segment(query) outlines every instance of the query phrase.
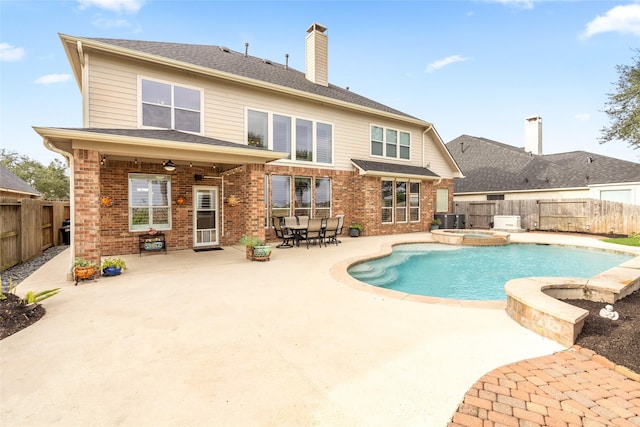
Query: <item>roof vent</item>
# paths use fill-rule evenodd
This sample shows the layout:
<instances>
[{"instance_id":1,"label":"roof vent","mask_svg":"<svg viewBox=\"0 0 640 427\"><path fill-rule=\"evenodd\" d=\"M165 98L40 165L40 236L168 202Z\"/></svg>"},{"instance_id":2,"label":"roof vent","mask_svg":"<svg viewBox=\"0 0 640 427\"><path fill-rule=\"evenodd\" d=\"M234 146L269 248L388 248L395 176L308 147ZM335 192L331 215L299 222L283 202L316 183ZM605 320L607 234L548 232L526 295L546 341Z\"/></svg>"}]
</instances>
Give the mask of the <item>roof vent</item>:
<instances>
[{"instance_id":1,"label":"roof vent","mask_svg":"<svg viewBox=\"0 0 640 427\"><path fill-rule=\"evenodd\" d=\"M245 42L245 51L244 56L247 57L248 55L249 43L247 42Z\"/></svg>"},{"instance_id":2,"label":"roof vent","mask_svg":"<svg viewBox=\"0 0 640 427\"><path fill-rule=\"evenodd\" d=\"M222 46L220 46L220 50L224 52L229 53L230 51L230 49L226 47Z\"/></svg>"},{"instance_id":3,"label":"roof vent","mask_svg":"<svg viewBox=\"0 0 640 427\"><path fill-rule=\"evenodd\" d=\"M272 61L268 59L263 59L263 62L266 64L271 65L272 63Z\"/></svg>"},{"instance_id":4,"label":"roof vent","mask_svg":"<svg viewBox=\"0 0 640 427\"><path fill-rule=\"evenodd\" d=\"M593 163L594 159L592 156L588 156L590 157L587 157L587 163Z\"/></svg>"}]
</instances>

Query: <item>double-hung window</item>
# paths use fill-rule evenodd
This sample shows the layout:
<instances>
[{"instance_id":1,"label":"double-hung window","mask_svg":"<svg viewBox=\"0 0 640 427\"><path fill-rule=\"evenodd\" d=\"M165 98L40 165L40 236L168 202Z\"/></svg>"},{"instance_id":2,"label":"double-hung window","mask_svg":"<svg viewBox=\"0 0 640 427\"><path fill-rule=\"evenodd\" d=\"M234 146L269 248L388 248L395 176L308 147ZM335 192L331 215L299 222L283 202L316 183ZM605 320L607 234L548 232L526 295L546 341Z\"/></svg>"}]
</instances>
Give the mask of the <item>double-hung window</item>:
<instances>
[{"instance_id":1,"label":"double-hung window","mask_svg":"<svg viewBox=\"0 0 640 427\"><path fill-rule=\"evenodd\" d=\"M160 230L169 230L171 227L171 180L169 175L161 175L129 174L129 231L141 231L153 228Z\"/></svg>"},{"instance_id":2,"label":"double-hung window","mask_svg":"<svg viewBox=\"0 0 640 427\"><path fill-rule=\"evenodd\" d=\"M283 217L291 215L291 177L285 176L273 175L271 178L271 215L274 217Z\"/></svg>"},{"instance_id":3,"label":"double-hung window","mask_svg":"<svg viewBox=\"0 0 640 427\"><path fill-rule=\"evenodd\" d=\"M410 182L410 194L409 217L411 222L416 222L420 220L420 182Z\"/></svg>"},{"instance_id":4,"label":"double-hung window","mask_svg":"<svg viewBox=\"0 0 640 427\"><path fill-rule=\"evenodd\" d=\"M140 79L141 97L141 126L168 129L197 133L201 133L202 123L202 94L201 90L148 79Z\"/></svg>"},{"instance_id":5,"label":"double-hung window","mask_svg":"<svg viewBox=\"0 0 640 427\"><path fill-rule=\"evenodd\" d=\"M247 114L247 141L248 145L271 149L275 151L288 153L287 159L303 162L311 162L325 164L331 164L333 160L333 126L330 124L307 119L248 109Z\"/></svg>"},{"instance_id":6,"label":"double-hung window","mask_svg":"<svg viewBox=\"0 0 640 427\"><path fill-rule=\"evenodd\" d=\"M315 217L322 217L327 218L331 216L331 178L315 178Z\"/></svg>"},{"instance_id":7,"label":"double-hung window","mask_svg":"<svg viewBox=\"0 0 640 427\"><path fill-rule=\"evenodd\" d=\"M395 158L409 160L410 158L410 133L384 127L372 125L370 137L371 143L371 150L370 152L372 156L380 156L390 158Z\"/></svg>"},{"instance_id":8,"label":"double-hung window","mask_svg":"<svg viewBox=\"0 0 640 427\"><path fill-rule=\"evenodd\" d=\"M247 139L248 145L264 148L268 148L268 133L269 135L268 118L267 113L249 110L248 115L248 128Z\"/></svg>"},{"instance_id":9,"label":"double-hung window","mask_svg":"<svg viewBox=\"0 0 640 427\"><path fill-rule=\"evenodd\" d=\"M311 178L307 177L295 177L294 181L295 183L294 190L295 216L306 216L311 217L312 201L312 197Z\"/></svg>"},{"instance_id":10,"label":"double-hung window","mask_svg":"<svg viewBox=\"0 0 640 427\"><path fill-rule=\"evenodd\" d=\"M394 182L390 181L383 180L382 183L382 223L393 223L393 204Z\"/></svg>"},{"instance_id":11,"label":"double-hung window","mask_svg":"<svg viewBox=\"0 0 640 427\"><path fill-rule=\"evenodd\" d=\"M396 222L407 222L407 181L396 181L395 196Z\"/></svg>"},{"instance_id":12,"label":"double-hung window","mask_svg":"<svg viewBox=\"0 0 640 427\"><path fill-rule=\"evenodd\" d=\"M448 189L436 189L436 207L435 212L448 212L449 200L449 193Z\"/></svg>"}]
</instances>

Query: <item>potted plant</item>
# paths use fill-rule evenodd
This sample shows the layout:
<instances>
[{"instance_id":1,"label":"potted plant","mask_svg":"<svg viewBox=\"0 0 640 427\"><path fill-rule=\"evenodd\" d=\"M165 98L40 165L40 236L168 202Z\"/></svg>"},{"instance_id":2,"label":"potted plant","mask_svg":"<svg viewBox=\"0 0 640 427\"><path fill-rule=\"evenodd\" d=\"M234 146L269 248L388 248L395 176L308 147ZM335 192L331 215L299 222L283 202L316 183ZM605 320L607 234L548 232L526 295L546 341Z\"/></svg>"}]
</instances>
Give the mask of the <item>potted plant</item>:
<instances>
[{"instance_id":1,"label":"potted plant","mask_svg":"<svg viewBox=\"0 0 640 427\"><path fill-rule=\"evenodd\" d=\"M74 261L73 275L77 284L79 280L87 279L91 278L95 275L96 271L96 264L83 258L76 258Z\"/></svg>"},{"instance_id":2,"label":"potted plant","mask_svg":"<svg viewBox=\"0 0 640 427\"><path fill-rule=\"evenodd\" d=\"M360 236L360 234L363 228L361 224L355 223L354 223L349 226L349 233L350 237L356 237Z\"/></svg>"},{"instance_id":3,"label":"potted plant","mask_svg":"<svg viewBox=\"0 0 640 427\"><path fill-rule=\"evenodd\" d=\"M126 264L124 260L120 258L107 258L102 262L101 267L102 272L104 276L115 276L121 274L121 271L127 269Z\"/></svg>"},{"instance_id":4,"label":"potted plant","mask_svg":"<svg viewBox=\"0 0 640 427\"><path fill-rule=\"evenodd\" d=\"M271 251L271 246L265 244L262 240L257 237L253 236L245 236L240 239L240 243L246 247L246 255L247 259L254 260L262 261L269 260Z\"/></svg>"},{"instance_id":5,"label":"potted plant","mask_svg":"<svg viewBox=\"0 0 640 427\"><path fill-rule=\"evenodd\" d=\"M439 228L442 223L441 219L439 218L434 218L431 222L431 228L432 230L436 229L440 229Z\"/></svg>"}]
</instances>

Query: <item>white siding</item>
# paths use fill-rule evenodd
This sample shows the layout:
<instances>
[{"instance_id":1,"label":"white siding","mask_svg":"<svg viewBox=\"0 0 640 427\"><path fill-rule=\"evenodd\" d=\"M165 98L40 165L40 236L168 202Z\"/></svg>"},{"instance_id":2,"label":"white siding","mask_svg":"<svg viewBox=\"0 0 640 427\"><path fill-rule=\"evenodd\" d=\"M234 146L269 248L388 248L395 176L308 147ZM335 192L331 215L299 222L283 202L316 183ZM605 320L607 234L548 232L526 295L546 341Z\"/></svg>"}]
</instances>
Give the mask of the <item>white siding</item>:
<instances>
[{"instance_id":1,"label":"white siding","mask_svg":"<svg viewBox=\"0 0 640 427\"><path fill-rule=\"evenodd\" d=\"M431 139L432 131L425 134L424 164L422 147L424 127L396 120L330 106L316 102L273 93L261 88L255 88L210 78L204 79L189 73L178 73L132 61L121 61L111 57L94 55L91 59L91 69L89 73L89 126L111 128L138 128L138 77L146 77L203 89L204 126L202 135L242 144L246 144L245 123L246 108L260 110L332 124L333 130L334 168L345 170L353 169L349 159L355 158L390 162L427 167L444 178L451 178L453 174L445 158ZM411 133L410 160L392 159L370 156L370 124L379 125ZM292 163L287 164L299 164L305 167L314 166L308 162ZM319 163L317 167L327 167Z\"/></svg>"}]
</instances>

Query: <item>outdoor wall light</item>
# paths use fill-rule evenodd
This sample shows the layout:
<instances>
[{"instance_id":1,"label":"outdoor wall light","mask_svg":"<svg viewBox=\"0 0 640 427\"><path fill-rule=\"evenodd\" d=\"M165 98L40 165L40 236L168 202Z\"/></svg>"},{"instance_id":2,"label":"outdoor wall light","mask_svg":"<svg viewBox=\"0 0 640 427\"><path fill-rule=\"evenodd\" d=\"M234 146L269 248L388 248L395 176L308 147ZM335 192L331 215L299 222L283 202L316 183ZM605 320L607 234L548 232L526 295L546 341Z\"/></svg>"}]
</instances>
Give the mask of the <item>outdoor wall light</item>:
<instances>
[{"instance_id":1,"label":"outdoor wall light","mask_svg":"<svg viewBox=\"0 0 640 427\"><path fill-rule=\"evenodd\" d=\"M106 164L106 156L103 155L100 161L100 164L103 166L107 165Z\"/></svg>"},{"instance_id":2,"label":"outdoor wall light","mask_svg":"<svg viewBox=\"0 0 640 427\"><path fill-rule=\"evenodd\" d=\"M168 171L173 171L176 169L176 165L170 160L168 160L163 163L163 165L164 169Z\"/></svg>"}]
</instances>

